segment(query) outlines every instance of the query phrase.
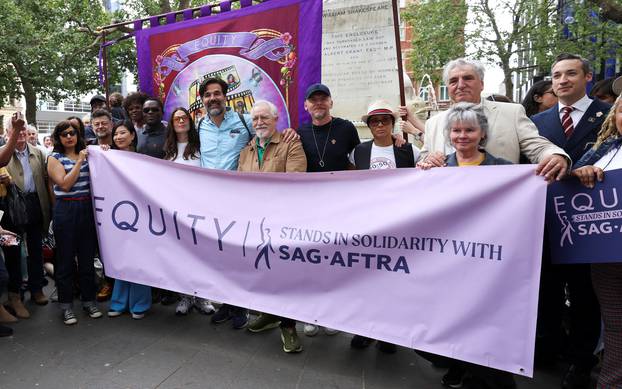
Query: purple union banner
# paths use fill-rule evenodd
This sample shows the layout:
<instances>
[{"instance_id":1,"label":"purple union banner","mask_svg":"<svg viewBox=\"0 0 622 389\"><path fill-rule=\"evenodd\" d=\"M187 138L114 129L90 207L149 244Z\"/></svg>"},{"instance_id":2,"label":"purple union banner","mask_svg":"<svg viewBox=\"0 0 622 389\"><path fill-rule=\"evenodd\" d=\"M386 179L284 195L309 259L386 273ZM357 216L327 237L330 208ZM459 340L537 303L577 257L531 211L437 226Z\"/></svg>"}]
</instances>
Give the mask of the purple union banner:
<instances>
[{"instance_id":1,"label":"purple union banner","mask_svg":"<svg viewBox=\"0 0 622 389\"><path fill-rule=\"evenodd\" d=\"M106 151L90 147L89 160L100 247L108 275L119 278L322 325L528 376L532 376L536 317L546 189L545 181L533 174L533 166L526 165L435 169L426 172L410 169L304 174L242 173L187 167L128 152Z\"/></svg>"}]
</instances>

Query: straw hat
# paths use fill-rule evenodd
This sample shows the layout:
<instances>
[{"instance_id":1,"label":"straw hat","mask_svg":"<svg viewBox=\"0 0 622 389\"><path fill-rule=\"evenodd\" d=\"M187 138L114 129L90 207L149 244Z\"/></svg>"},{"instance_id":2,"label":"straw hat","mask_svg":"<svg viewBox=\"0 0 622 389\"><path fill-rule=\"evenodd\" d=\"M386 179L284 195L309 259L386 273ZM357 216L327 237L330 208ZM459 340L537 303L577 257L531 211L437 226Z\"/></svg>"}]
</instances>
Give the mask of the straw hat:
<instances>
[{"instance_id":1,"label":"straw hat","mask_svg":"<svg viewBox=\"0 0 622 389\"><path fill-rule=\"evenodd\" d=\"M615 94L619 96L620 95L622 94L622 76L616 78L613 83L612 85L612 89Z\"/></svg>"},{"instance_id":2,"label":"straw hat","mask_svg":"<svg viewBox=\"0 0 622 389\"><path fill-rule=\"evenodd\" d=\"M399 115L387 100L378 100L373 102L368 106L368 110L366 115L363 115L361 120L366 123L367 123L369 117L375 115L390 115L394 117L395 121L399 120Z\"/></svg>"}]
</instances>

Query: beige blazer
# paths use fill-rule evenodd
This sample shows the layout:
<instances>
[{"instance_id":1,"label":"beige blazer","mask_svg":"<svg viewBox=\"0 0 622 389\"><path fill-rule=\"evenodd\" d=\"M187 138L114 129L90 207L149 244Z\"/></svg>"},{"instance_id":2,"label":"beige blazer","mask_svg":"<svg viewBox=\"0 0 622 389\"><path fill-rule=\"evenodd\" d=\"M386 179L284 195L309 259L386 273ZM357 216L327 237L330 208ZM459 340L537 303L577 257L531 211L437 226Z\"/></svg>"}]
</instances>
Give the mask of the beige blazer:
<instances>
[{"instance_id":1,"label":"beige blazer","mask_svg":"<svg viewBox=\"0 0 622 389\"><path fill-rule=\"evenodd\" d=\"M523 106L519 104L496 102L482 100L482 105L487 118L489 127L487 136L488 140L485 146L486 151L496 157L505 159L514 163L518 163L522 152L532 163L537 163L547 156L557 154L565 156L571 166L571 160L564 150L555 145L547 139L540 136L536 126L526 115ZM444 134L447 123L447 110L430 118L426 123L425 127L424 144L421 150L419 160L423 159L430 152L440 151L447 155L454 151L446 140Z\"/></svg>"},{"instance_id":2,"label":"beige blazer","mask_svg":"<svg viewBox=\"0 0 622 389\"><path fill-rule=\"evenodd\" d=\"M36 147L27 144L29 152L29 161L32 172L37 193L42 211L42 233L47 234L50 221L50 199L49 199L47 183L46 157L41 150ZM22 164L14 153L7 167L8 171L17 187L24 191L24 181Z\"/></svg>"}]
</instances>

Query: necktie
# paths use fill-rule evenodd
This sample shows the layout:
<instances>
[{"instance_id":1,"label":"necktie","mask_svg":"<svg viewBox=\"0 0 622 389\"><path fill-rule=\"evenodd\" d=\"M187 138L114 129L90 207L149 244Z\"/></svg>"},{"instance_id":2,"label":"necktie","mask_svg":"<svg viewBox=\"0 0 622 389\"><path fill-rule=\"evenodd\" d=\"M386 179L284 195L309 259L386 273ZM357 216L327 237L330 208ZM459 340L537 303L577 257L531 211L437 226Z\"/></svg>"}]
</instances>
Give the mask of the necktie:
<instances>
[{"instance_id":1,"label":"necktie","mask_svg":"<svg viewBox=\"0 0 622 389\"><path fill-rule=\"evenodd\" d=\"M563 115L562 116L562 120L561 120L564 131L567 140L571 136L574 130L573 122L571 117L570 115L573 110L574 112L574 107L570 106L567 106L562 108Z\"/></svg>"}]
</instances>

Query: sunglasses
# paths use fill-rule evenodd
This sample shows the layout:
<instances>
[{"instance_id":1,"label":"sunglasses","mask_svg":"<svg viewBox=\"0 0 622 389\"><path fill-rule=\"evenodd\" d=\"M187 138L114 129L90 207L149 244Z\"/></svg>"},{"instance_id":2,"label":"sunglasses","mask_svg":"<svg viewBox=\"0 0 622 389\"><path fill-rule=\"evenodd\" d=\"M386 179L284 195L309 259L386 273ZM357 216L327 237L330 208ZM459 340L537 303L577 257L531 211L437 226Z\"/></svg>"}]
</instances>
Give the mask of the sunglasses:
<instances>
[{"instance_id":1,"label":"sunglasses","mask_svg":"<svg viewBox=\"0 0 622 389\"><path fill-rule=\"evenodd\" d=\"M373 119L369 120L369 125L370 127L374 127L384 125L391 123L391 119L385 118L383 119Z\"/></svg>"},{"instance_id":2,"label":"sunglasses","mask_svg":"<svg viewBox=\"0 0 622 389\"><path fill-rule=\"evenodd\" d=\"M182 123L188 121L189 121L189 119L187 115L182 115L184 116L177 116L173 118L174 122L178 123Z\"/></svg>"},{"instance_id":3,"label":"sunglasses","mask_svg":"<svg viewBox=\"0 0 622 389\"><path fill-rule=\"evenodd\" d=\"M154 107L152 108L145 108L143 109L143 113L160 112L160 108Z\"/></svg>"},{"instance_id":4,"label":"sunglasses","mask_svg":"<svg viewBox=\"0 0 622 389\"><path fill-rule=\"evenodd\" d=\"M61 138L67 138L71 137L76 136L77 132L75 130L72 130L68 131L62 132L59 134Z\"/></svg>"}]
</instances>

